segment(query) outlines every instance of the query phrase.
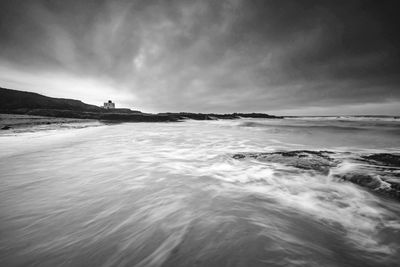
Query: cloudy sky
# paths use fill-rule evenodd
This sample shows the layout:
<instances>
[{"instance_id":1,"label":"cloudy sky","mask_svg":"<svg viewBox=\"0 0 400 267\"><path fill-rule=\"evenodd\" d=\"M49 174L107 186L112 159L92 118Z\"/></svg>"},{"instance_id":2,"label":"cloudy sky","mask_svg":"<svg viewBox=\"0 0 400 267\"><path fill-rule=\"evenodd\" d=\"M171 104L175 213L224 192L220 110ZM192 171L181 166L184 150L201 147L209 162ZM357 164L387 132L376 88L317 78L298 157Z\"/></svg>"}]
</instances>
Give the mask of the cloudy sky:
<instances>
[{"instance_id":1,"label":"cloudy sky","mask_svg":"<svg viewBox=\"0 0 400 267\"><path fill-rule=\"evenodd\" d=\"M396 1L351 1L295 0L291 1L245 0L198 0L129 1L71 0L0 0L0 87L36 92L50 96L79 99L92 104L100 105L107 99L113 99L119 107L127 107L147 112L181 111L204 112L263 112L286 115L374 114L400 114L400 47Z\"/></svg>"}]
</instances>

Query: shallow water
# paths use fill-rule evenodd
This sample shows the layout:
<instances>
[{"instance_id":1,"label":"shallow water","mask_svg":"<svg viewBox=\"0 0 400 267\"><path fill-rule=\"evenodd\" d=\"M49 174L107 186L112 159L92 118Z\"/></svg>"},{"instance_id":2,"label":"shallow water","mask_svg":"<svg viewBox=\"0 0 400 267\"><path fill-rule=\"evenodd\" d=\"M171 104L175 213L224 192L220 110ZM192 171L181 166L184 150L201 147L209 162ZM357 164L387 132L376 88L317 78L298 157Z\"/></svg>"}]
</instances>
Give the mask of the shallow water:
<instances>
[{"instance_id":1,"label":"shallow water","mask_svg":"<svg viewBox=\"0 0 400 267\"><path fill-rule=\"evenodd\" d=\"M191 121L176 123L131 123L87 128L15 133L1 133L0 138L0 266L397 266L400 259L400 202L354 184L336 179L333 174L361 167L346 160L327 175L309 170L302 170L279 163L263 162L255 159L237 160L231 157L236 153L288 150L325 150L352 153L340 155L349 158L361 153L400 153L400 121L376 119L314 119L299 118L279 120L252 119L209 121Z\"/></svg>"}]
</instances>

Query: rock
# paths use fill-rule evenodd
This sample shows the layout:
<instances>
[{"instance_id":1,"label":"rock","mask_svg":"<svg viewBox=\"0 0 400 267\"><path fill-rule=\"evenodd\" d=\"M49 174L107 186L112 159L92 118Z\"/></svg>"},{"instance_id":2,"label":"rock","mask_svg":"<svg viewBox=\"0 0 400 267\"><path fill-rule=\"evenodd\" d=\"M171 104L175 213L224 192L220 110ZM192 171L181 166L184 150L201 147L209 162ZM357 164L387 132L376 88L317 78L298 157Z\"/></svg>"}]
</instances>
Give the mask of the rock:
<instances>
[{"instance_id":1,"label":"rock","mask_svg":"<svg viewBox=\"0 0 400 267\"><path fill-rule=\"evenodd\" d=\"M349 173L341 176L335 176L337 177L344 180L372 189L377 189L381 187L385 187L382 184L384 183L381 179L367 174L353 173Z\"/></svg>"},{"instance_id":2,"label":"rock","mask_svg":"<svg viewBox=\"0 0 400 267\"><path fill-rule=\"evenodd\" d=\"M233 155L233 158L236 159L253 158L262 161L270 162L275 163L279 163L298 168L306 170L312 170L326 174L328 174L330 168L336 166L337 162L328 156L333 152L323 151L317 151L299 150L297 151L285 151L266 153L251 153L237 154Z\"/></svg>"},{"instance_id":3,"label":"rock","mask_svg":"<svg viewBox=\"0 0 400 267\"><path fill-rule=\"evenodd\" d=\"M398 167L399 156L391 154L382 154L373 154L355 158L356 162L360 160L364 162L366 161L371 164L358 169L353 170L349 172L335 175L333 177L356 184L369 189L378 194L388 196L400 200L400 178L396 176L396 172L393 172L393 166ZM335 152L322 151L294 150L296 151L284 151L265 153L239 153L232 156L235 160L242 160L248 158L256 159L261 161L284 164L285 165L305 170L310 170L318 172L322 174L328 175L331 168L339 165L340 161L330 157ZM378 166L377 163L384 164Z\"/></svg>"},{"instance_id":4,"label":"rock","mask_svg":"<svg viewBox=\"0 0 400 267\"><path fill-rule=\"evenodd\" d=\"M385 180L378 175L373 176L368 174L359 174L356 173L352 174L347 174L340 177L340 178L370 189L380 194L395 198L400 201L400 189L398 186L398 184L390 182L390 180Z\"/></svg>"},{"instance_id":5,"label":"rock","mask_svg":"<svg viewBox=\"0 0 400 267\"><path fill-rule=\"evenodd\" d=\"M11 127L7 125L4 126L0 129L3 130L8 130L12 128L13 127Z\"/></svg>"},{"instance_id":6,"label":"rock","mask_svg":"<svg viewBox=\"0 0 400 267\"><path fill-rule=\"evenodd\" d=\"M236 159L240 159L245 158L245 155L241 154L237 154L233 155L233 158Z\"/></svg>"},{"instance_id":7,"label":"rock","mask_svg":"<svg viewBox=\"0 0 400 267\"><path fill-rule=\"evenodd\" d=\"M380 153L376 154L372 154L367 156L363 156L362 158L368 161L373 161L379 164L382 164L386 166L400 167L400 155L391 154L387 153Z\"/></svg>"},{"instance_id":8,"label":"rock","mask_svg":"<svg viewBox=\"0 0 400 267\"><path fill-rule=\"evenodd\" d=\"M388 179L387 179L384 181L392 185L390 186L395 189L400 191L400 179L390 178Z\"/></svg>"}]
</instances>

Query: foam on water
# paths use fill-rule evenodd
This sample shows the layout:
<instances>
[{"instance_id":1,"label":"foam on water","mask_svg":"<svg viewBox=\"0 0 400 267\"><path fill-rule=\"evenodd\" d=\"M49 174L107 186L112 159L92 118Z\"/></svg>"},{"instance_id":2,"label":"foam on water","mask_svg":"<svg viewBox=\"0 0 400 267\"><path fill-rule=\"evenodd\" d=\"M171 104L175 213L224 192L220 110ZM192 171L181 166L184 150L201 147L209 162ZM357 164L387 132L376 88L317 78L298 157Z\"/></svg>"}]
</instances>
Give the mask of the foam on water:
<instances>
[{"instance_id":1,"label":"foam on water","mask_svg":"<svg viewBox=\"0 0 400 267\"><path fill-rule=\"evenodd\" d=\"M306 132L285 131L288 121L256 120L264 126L243 127L243 123L256 121L250 120L171 123L145 123L113 125L91 128L0 136L0 168L2 175L0 190L0 239L0 259L5 266L35 265L50 266L81 266L89 264L99 266L251 266L350 266L394 266L400 256L400 205L395 200L378 196L369 190L337 178L337 175L362 170L364 166L351 160L355 153L400 151L394 144L399 138L381 128L381 142L369 143L378 130L358 130L358 138L345 139L348 133L346 128L332 136L329 129L312 129ZM237 160L231 157L236 153L304 149L349 152L337 155L343 160L326 175L315 171L296 168L281 163L265 162L254 159Z\"/></svg>"}]
</instances>

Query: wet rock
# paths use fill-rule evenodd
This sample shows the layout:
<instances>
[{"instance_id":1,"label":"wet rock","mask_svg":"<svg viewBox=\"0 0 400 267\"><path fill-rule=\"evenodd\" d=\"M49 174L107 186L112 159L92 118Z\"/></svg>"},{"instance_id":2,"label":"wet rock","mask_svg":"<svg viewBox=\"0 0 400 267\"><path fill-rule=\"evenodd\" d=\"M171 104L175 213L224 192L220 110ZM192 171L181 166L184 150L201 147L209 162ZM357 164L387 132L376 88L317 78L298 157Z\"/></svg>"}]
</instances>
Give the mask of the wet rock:
<instances>
[{"instance_id":1,"label":"wet rock","mask_svg":"<svg viewBox=\"0 0 400 267\"><path fill-rule=\"evenodd\" d=\"M290 166L306 170L312 170L326 174L328 173L330 168L337 165L337 162L328 155L333 153L332 152L326 151L317 151L299 150L294 151L285 151L266 153L245 153L232 155L234 159L253 158L262 161L275 163L279 163Z\"/></svg>"},{"instance_id":2,"label":"wet rock","mask_svg":"<svg viewBox=\"0 0 400 267\"><path fill-rule=\"evenodd\" d=\"M400 191L400 179L388 178L390 179L387 179L384 181L388 183L391 184L391 187L399 191Z\"/></svg>"},{"instance_id":3,"label":"wet rock","mask_svg":"<svg viewBox=\"0 0 400 267\"><path fill-rule=\"evenodd\" d=\"M345 181L350 182L369 189L377 194L391 197L400 200L400 177L398 171L400 156L386 153L373 154L361 156L349 153L348 160L352 160L357 164L361 163L358 168L350 170L345 173L341 173L333 174L333 177ZM239 153L232 156L235 160L254 159L266 162L277 163L305 170L310 170L327 175L330 173L331 168L338 167L342 161L337 159L331 158L335 152L325 151L294 150L296 151L282 151L266 153Z\"/></svg>"},{"instance_id":4,"label":"wet rock","mask_svg":"<svg viewBox=\"0 0 400 267\"><path fill-rule=\"evenodd\" d=\"M338 177L342 179L362 186L367 187L371 189L377 189L381 187L384 187L383 182L380 178L372 176L367 174L353 173L349 173Z\"/></svg>"},{"instance_id":5,"label":"wet rock","mask_svg":"<svg viewBox=\"0 0 400 267\"><path fill-rule=\"evenodd\" d=\"M240 159L245 158L245 155L243 154L237 154L233 155L233 158L236 159Z\"/></svg>"},{"instance_id":6,"label":"wet rock","mask_svg":"<svg viewBox=\"0 0 400 267\"><path fill-rule=\"evenodd\" d=\"M386 180L382 177L378 175L372 176L374 175L355 173L348 173L337 178L339 178L359 185L370 189L374 191L379 194L384 195L395 198L400 200L400 181L392 180L388 179Z\"/></svg>"},{"instance_id":7,"label":"wet rock","mask_svg":"<svg viewBox=\"0 0 400 267\"><path fill-rule=\"evenodd\" d=\"M385 153L380 153L376 154L373 154L366 156L361 157L365 160L369 161L373 161L376 163L381 164L387 166L400 167L400 155Z\"/></svg>"}]
</instances>

